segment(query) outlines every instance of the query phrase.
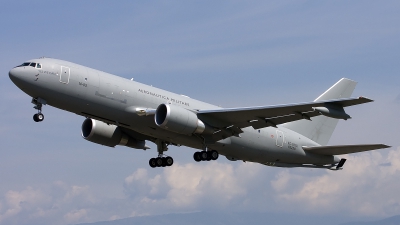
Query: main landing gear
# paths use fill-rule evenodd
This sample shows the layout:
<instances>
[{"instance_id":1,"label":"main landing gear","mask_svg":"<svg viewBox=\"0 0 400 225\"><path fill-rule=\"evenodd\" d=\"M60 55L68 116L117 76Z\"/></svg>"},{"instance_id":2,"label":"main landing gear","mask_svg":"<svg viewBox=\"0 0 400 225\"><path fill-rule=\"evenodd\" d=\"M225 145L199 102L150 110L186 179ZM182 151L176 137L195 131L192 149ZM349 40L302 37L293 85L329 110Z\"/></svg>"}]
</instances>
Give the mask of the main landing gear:
<instances>
[{"instance_id":1,"label":"main landing gear","mask_svg":"<svg viewBox=\"0 0 400 225\"><path fill-rule=\"evenodd\" d=\"M212 151L207 151L195 152L193 156L194 160L198 162L203 161L207 161L214 160L218 159L219 155L219 153L215 150L210 150Z\"/></svg>"},{"instance_id":2,"label":"main landing gear","mask_svg":"<svg viewBox=\"0 0 400 225\"><path fill-rule=\"evenodd\" d=\"M159 139L157 139L155 143L156 143L158 152L159 153L157 158L152 158L149 160L149 164L152 168L159 167L164 167L173 165L173 158L168 156L166 157L165 158L163 152L168 150L167 143Z\"/></svg>"},{"instance_id":3,"label":"main landing gear","mask_svg":"<svg viewBox=\"0 0 400 225\"><path fill-rule=\"evenodd\" d=\"M168 156L169 157L162 157L160 154L159 157L155 158L151 158L149 161L149 165L153 168L158 167L164 167L173 165L173 158Z\"/></svg>"},{"instance_id":4,"label":"main landing gear","mask_svg":"<svg viewBox=\"0 0 400 225\"><path fill-rule=\"evenodd\" d=\"M34 105L34 109L38 110L38 113L34 114L33 116L33 120L36 122L40 122L44 120L44 116L41 111L42 111L42 108L43 104L46 104L46 101L40 98L34 98L33 97L32 102L35 106Z\"/></svg>"}]
</instances>

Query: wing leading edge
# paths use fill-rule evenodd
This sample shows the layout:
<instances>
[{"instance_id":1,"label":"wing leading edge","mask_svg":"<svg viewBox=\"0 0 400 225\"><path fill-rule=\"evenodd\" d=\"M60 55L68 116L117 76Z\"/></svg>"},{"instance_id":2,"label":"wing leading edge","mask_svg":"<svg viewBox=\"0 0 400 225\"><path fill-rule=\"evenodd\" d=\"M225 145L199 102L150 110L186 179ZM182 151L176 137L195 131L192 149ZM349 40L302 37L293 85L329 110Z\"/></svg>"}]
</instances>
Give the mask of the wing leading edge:
<instances>
[{"instance_id":1,"label":"wing leading edge","mask_svg":"<svg viewBox=\"0 0 400 225\"><path fill-rule=\"evenodd\" d=\"M243 132L241 128L252 126L254 129L258 129L271 126L276 127L277 125L298 120L305 119L311 120L311 118L322 114L334 116L336 115L343 116L342 120L350 118L344 111L344 107L371 102L374 100L363 97L358 98L353 98L329 100L314 102L293 104L272 106L249 107L243 108L231 108L212 110L199 110L197 116L203 121L217 130L213 135L212 140L217 141L232 136L238 136Z\"/></svg>"}]
</instances>

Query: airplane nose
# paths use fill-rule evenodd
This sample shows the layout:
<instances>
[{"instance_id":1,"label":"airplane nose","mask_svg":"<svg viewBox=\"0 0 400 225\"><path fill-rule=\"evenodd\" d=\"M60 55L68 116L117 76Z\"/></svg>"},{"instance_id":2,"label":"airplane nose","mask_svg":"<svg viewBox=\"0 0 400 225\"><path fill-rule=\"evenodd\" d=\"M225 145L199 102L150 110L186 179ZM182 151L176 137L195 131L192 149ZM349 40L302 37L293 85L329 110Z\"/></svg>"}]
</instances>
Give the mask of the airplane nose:
<instances>
[{"instance_id":1,"label":"airplane nose","mask_svg":"<svg viewBox=\"0 0 400 225\"><path fill-rule=\"evenodd\" d=\"M16 78L16 74L15 69L11 69L9 72L9 76L12 81L14 81Z\"/></svg>"},{"instance_id":2,"label":"airplane nose","mask_svg":"<svg viewBox=\"0 0 400 225\"><path fill-rule=\"evenodd\" d=\"M14 68L9 71L9 77L14 84L18 86L20 85L18 84L22 84L20 83L24 81L23 77L20 70L19 72L18 69L19 68Z\"/></svg>"}]
</instances>

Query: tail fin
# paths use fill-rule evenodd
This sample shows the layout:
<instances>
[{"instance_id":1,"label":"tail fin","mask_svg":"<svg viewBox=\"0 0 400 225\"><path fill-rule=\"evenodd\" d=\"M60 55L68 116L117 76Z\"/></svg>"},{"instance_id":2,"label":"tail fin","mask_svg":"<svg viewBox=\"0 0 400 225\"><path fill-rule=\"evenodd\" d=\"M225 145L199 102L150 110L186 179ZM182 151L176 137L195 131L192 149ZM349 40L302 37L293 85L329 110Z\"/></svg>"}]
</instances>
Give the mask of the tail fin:
<instances>
[{"instance_id":1,"label":"tail fin","mask_svg":"<svg viewBox=\"0 0 400 225\"><path fill-rule=\"evenodd\" d=\"M281 126L287 128L307 137L321 145L326 145L329 141L336 126L338 122L338 119L330 118L323 115L312 118L312 121L306 120L302 120L286 123ZM318 101L336 99L345 98L349 98L354 90L357 82L351 80L346 78L342 78L335 84L326 91L316 99L313 101Z\"/></svg>"}]
</instances>

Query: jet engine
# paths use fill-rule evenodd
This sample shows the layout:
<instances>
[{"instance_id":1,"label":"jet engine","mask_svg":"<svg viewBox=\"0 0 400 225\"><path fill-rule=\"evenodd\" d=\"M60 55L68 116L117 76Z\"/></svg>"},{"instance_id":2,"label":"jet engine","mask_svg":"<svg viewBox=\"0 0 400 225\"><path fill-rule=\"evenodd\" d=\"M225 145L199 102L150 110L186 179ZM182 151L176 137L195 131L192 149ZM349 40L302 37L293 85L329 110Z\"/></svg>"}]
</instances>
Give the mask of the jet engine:
<instances>
[{"instance_id":1,"label":"jet engine","mask_svg":"<svg viewBox=\"0 0 400 225\"><path fill-rule=\"evenodd\" d=\"M88 118L83 121L82 127L82 137L86 140L99 144L111 147L115 147L116 145L120 145L138 149L142 149L145 150L149 148L146 144L144 140L139 141L132 138L127 135L121 131L121 128L115 125L109 124L104 123L104 122Z\"/></svg>"},{"instance_id":2,"label":"jet engine","mask_svg":"<svg viewBox=\"0 0 400 225\"><path fill-rule=\"evenodd\" d=\"M169 130L173 132L187 135L191 135L195 133L198 134L206 133L210 133L214 130L208 126L198 119L197 115L193 112L181 107L169 104L160 104L157 108L155 115L155 121L156 125L164 129Z\"/></svg>"}]
</instances>

